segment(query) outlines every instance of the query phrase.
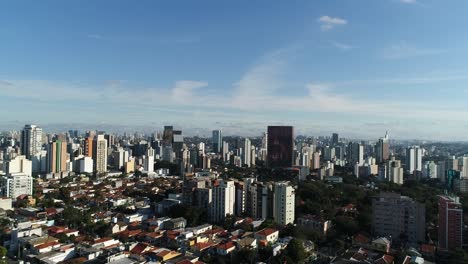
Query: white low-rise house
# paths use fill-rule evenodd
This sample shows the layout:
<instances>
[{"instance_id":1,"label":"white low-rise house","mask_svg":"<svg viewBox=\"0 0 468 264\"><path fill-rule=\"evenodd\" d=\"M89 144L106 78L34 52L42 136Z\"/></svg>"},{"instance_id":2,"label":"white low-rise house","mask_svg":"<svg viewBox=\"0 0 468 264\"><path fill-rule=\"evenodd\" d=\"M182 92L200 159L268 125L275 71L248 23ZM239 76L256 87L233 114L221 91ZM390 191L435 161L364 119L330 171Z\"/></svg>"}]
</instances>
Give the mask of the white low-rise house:
<instances>
[{"instance_id":1,"label":"white low-rise house","mask_svg":"<svg viewBox=\"0 0 468 264\"><path fill-rule=\"evenodd\" d=\"M0 209L7 210L12 210L12 198L6 197L0 197Z\"/></svg>"},{"instance_id":2,"label":"white low-rise house","mask_svg":"<svg viewBox=\"0 0 468 264\"><path fill-rule=\"evenodd\" d=\"M267 229L264 229L255 233L255 238L259 240L259 241L263 240L268 242L269 243L276 243L274 242L278 241L279 235L279 231L274 229L269 228L265 228Z\"/></svg>"},{"instance_id":3,"label":"white low-rise house","mask_svg":"<svg viewBox=\"0 0 468 264\"><path fill-rule=\"evenodd\" d=\"M206 232L207 231L212 230L213 226L210 224L203 224L205 225L196 226L198 227L189 228L189 230L190 230L195 234L193 235L198 235Z\"/></svg>"},{"instance_id":4,"label":"white low-rise house","mask_svg":"<svg viewBox=\"0 0 468 264\"><path fill-rule=\"evenodd\" d=\"M138 214L134 214L132 215L128 215L124 217L123 221L128 224L135 222L141 222L147 219L148 218L144 215Z\"/></svg>"}]
</instances>

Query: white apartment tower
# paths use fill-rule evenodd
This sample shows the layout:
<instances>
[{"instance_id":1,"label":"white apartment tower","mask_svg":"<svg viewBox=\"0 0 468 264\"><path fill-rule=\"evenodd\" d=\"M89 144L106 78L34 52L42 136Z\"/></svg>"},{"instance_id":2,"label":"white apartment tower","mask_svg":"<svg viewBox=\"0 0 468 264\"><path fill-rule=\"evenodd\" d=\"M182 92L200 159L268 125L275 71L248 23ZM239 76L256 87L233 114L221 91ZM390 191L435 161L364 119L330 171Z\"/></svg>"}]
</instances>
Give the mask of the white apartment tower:
<instances>
[{"instance_id":1,"label":"white apartment tower","mask_svg":"<svg viewBox=\"0 0 468 264\"><path fill-rule=\"evenodd\" d=\"M35 125L25 125L25 126L21 132L21 151L22 155L24 155L29 159L36 154L41 151L42 145L42 128L40 128Z\"/></svg>"},{"instance_id":2,"label":"white apartment tower","mask_svg":"<svg viewBox=\"0 0 468 264\"><path fill-rule=\"evenodd\" d=\"M273 216L276 223L283 225L293 224L295 219L295 191L293 187L287 182L277 182L274 186L273 212Z\"/></svg>"},{"instance_id":3,"label":"white apartment tower","mask_svg":"<svg viewBox=\"0 0 468 264\"><path fill-rule=\"evenodd\" d=\"M413 173L416 171L421 171L423 170L422 165L422 159L423 153L422 149L418 146L414 146L412 147L408 147L406 151L406 168L409 173Z\"/></svg>"},{"instance_id":4,"label":"white apartment tower","mask_svg":"<svg viewBox=\"0 0 468 264\"><path fill-rule=\"evenodd\" d=\"M104 136L105 135L97 135L95 139L94 140L93 149L94 147L93 152L94 170L98 173L103 173L107 171L107 141Z\"/></svg>"},{"instance_id":5,"label":"white apartment tower","mask_svg":"<svg viewBox=\"0 0 468 264\"><path fill-rule=\"evenodd\" d=\"M211 221L217 223L224 221L224 220L227 215L234 215L235 197L235 186L234 181L226 181L220 180L213 185L212 192L212 201L210 213Z\"/></svg>"}]
</instances>

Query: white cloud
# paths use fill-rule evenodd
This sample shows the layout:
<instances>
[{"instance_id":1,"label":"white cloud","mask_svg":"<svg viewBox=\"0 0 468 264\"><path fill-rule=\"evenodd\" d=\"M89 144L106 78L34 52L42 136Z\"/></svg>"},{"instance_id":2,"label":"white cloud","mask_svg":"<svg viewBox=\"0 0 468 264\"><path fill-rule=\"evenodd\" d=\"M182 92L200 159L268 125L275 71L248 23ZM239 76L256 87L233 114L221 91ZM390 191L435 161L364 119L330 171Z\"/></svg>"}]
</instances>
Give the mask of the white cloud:
<instances>
[{"instance_id":1,"label":"white cloud","mask_svg":"<svg viewBox=\"0 0 468 264\"><path fill-rule=\"evenodd\" d=\"M335 47L343 51L347 51L348 50L353 49L353 46L346 44L338 42L332 41L331 40L331 44Z\"/></svg>"},{"instance_id":2,"label":"white cloud","mask_svg":"<svg viewBox=\"0 0 468 264\"><path fill-rule=\"evenodd\" d=\"M386 48L382 52L382 57L386 59L402 59L406 58L424 56L435 55L440 54L445 52L445 50L435 49L421 48L408 43L405 41L401 41L400 43L394 44Z\"/></svg>"},{"instance_id":3,"label":"white cloud","mask_svg":"<svg viewBox=\"0 0 468 264\"><path fill-rule=\"evenodd\" d=\"M202 88L208 86L208 83L206 82L187 80L176 81L175 87L172 90L172 98L177 102L186 102L190 100L191 100L194 95L194 91L200 88Z\"/></svg>"},{"instance_id":4,"label":"white cloud","mask_svg":"<svg viewBox=\"0 0 468 264\"><path fill-rule=\"evenodd\" d=\"M415 0L399 0L400 2L408 4L412 4L418 2Z\"/></svg>"},{"instance_id":5,"label":"white cloud","mask_svg":"<svg viewBox=\"0 0 468 264\"><path fill-rule=\"evenodd\" d=\"M332 29L336 26L342 25L346 25L348 23L345 19L337 17L332 17L325 15L326 16L321 16L318 20L321 26L321 28L323 31L327 31Z\"/></svg>"}]
</instances>

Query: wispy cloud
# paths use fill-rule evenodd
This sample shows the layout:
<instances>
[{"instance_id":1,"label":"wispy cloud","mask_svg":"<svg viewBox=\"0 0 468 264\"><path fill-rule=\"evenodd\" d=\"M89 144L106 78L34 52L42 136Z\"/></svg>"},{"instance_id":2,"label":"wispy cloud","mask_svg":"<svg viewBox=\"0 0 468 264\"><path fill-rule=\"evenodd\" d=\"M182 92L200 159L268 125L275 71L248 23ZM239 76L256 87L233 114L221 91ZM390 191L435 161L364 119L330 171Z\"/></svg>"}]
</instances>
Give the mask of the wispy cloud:
<instances>
[{"instance_id":1,"label":"wispy cloud","mask_svg":"<svg viewBox=\"0 0 468 264\"><path fill-rule=\"evenodd\" d=\"M445 50L439 49L423 48L410 44L405 41L401 41L400 43L394 44L388 47L383 49L382 53L382 57L386 59L402 59L406 58L423 56L436 55L440 54L445 52Z\"/></svg>"},{"instance_id":2,"label":"wispy cloud","mask_svg":"<svg viewBox=\"0 0 468 264\"><path fill-rule=\"evenodd\" d=\"M102 35L98 34L88 34L87 36L88 38L100 40L104 38Z\"/></svg>"},{"instance_id":3,"label":"wispy cloud","mask_svg":"<svg viewBox=\"0 0 468 264\"><path fill-rule=\"evenodd\" d=\"M398 0L402 3L408 4L412 4L417 3L417 0Z\"/></svg>"},{"instance_id":4,"label":"wispy cloud","mask_svg":"<svg viewBox=\"0 0 468 264\"><path fill-rule=\"evenodd\" d=\"M323 16L321 16L318 20L318 21L321 26L322 31L328 31L332 29L337 26L344 25L345 25L348 23L345 19L337 17L331 17L327 15Z\"/></svg>"},{"instance_id":5,"label":"wispy cloud","mask_svg":"<svg viewBox=\"0 0 468 264\"><path fill-rule=\"evenodd\" d=\"M191 100L194 95L194 91L200 88L202 88L208 86L208 83L206 82L187 80L183 80L181 81L177 81L174 88L172 90L172 97L174 101L179 102L186 102L190 100Z\"/></svg>"},{"instance_id":6,"label":"wispy cloud","mask_svg":"<svg viewBox=\"0 0 468 264\"><path fill-rule=\"evenodd\" d=\"M331 42L332 46L333 46L343 51L347 51L354 48L353 46L346 44L338 42L332 41Z\"/></svg>"}]
</instances>

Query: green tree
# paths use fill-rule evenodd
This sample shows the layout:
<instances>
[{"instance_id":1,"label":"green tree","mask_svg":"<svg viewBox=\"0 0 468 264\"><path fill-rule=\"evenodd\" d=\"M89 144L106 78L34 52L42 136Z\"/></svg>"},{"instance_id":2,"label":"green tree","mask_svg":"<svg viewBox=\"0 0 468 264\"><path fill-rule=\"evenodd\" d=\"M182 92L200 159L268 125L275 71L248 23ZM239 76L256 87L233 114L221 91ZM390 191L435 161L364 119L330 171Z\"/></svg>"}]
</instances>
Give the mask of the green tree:
<instances>
[{"instance_id":1,"label":"green tree","mask_svg":"<svg viewBox=\"0 0 468 264\"><path fill-rule=\"evenodd\" d=\"M297 239L292 239L286 248L285 253L288 257L292 259L295 263L304 261L307 257L307 254L304 248L303 243L303 242Z\"/></svg>"}]
</instances>

